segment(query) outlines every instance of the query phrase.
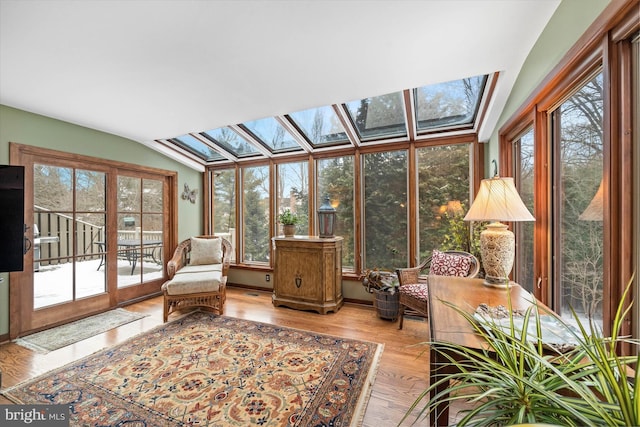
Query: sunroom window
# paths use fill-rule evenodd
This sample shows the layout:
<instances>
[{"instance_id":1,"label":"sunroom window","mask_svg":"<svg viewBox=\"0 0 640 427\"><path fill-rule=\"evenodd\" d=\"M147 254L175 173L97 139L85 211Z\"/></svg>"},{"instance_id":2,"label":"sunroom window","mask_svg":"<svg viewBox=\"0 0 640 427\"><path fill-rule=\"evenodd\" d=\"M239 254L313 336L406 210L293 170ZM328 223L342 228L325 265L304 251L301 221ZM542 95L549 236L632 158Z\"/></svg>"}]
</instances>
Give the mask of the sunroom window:
<instances>
[{"instance_id":1,"label":"sunroom window","mask_svg":"<svg viewBox=\"0 0 640 427\"><path fill-rule=\"evenodd\" d=\"M243 123L240 126L246 130L273 153L289 152L294 151L302 151L302 149L291 134L274 118L272 117Z\"/></svg>"},{"instance_id":2,"label":"sunroom window","mask_svg":"<svg viewBox=\"0 0 640 427\"><path fill-rule=\"evenodd\" d=\"M280 163L277 168L277 210L279 214L287 208L298 216L299 221L296 225L295 234L302 235L307 235L309 227L309 207L308 180L309 175L308 162Z\"/></svg>"},{"instance_id":3,"label":"sunroom window","mask_svg":"<svg viewBox=\"0 0 640 427\"><path fill-rule=\"evenodd\" d=\"M324 106L324 107L309 109L289 114L288 116L314 147L320 147L346 143L350 142L337 115L331 106Z\"/></svg>"},{"instance_id":4,"label":"sunroom window","mask_svg":"<svg viewBox=\"0 0 640 427\"><path fill-rule=\"evenodd\" d=\"M190 135L185 135L168 140L175 144L206 162L210 162L224 159L224 157L217 152L211 147L207 145L203 142Z\"/></svg>"},{"instance_id":5,"label":"sunroom window","mask_svg":"<svg viewBox=\"0 0 640 427\"><path fill-rule=\"evenodd\" d=\"M476 117L486 82L487 75L479 76L425 86L414 89L414 96L416 120L416 126L418 133L446 127L466 125L472 125Z\"/></svg>"},{"instance_id":6,"label":"sunroom window","mask_svg":"<svg viewBox=\"0 0 640 427\"><path fill-rule=\"evenodd\" d=\"M405 115L405 111L402 92L395 92L389 94L352 101L345 104L350 118L361 140L365 141L385 139L397 137L402 137L407 135Z\"/></svg>"},{"instance_id":7,"label":"sunroom window","mask_svg":"<svg viewBox=\"0 0 640 427\"><path fill-rule=\"evenodd\" d=\"M202 135L238 158L257 156L261 154L256 148L256 147L228 127L224 127L216 129L210 130L202 133Z\"/></svg>"}]
</instances>

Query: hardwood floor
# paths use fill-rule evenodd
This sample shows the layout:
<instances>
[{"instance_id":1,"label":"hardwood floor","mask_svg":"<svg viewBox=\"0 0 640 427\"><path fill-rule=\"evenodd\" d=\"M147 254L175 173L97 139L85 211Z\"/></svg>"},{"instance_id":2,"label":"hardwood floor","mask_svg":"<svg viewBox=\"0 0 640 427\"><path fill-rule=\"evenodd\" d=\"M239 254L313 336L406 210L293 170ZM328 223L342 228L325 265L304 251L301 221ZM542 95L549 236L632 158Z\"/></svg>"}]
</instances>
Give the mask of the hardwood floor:
<instances>
[{"instance_id":1,"label":"hardwood floor","mask_svg":"<svg viewBox=\"0 0 640 427\"><path fill-rule=\"evenodd\" d=\"M426 321L405 319L403 331L397 330L398 323L377 318L373 307L347 303L338 312L325 315L281 307L272 307L271 292L266 292L230 287L227 291L227 301L225 307L225 316L240 318L345 337L383 343L384 347L377 374L362 426L379 427L397 425L416 398L428 386L428 352L422 353L428 347L418 344L428 339L428 325ZM144 318L47 354L39 354L13 343L0 344L0 370L2 374L2 387L8 387L90 354L102 348L114 345L162 323L162 296L124 307L129 310L149 314ZM408 426L416 419L412 416L401 425ZM428 420L420 419L415 425L428 425ZM11 403L0 397L0 404Z\"/></svg>"}]
</instances>

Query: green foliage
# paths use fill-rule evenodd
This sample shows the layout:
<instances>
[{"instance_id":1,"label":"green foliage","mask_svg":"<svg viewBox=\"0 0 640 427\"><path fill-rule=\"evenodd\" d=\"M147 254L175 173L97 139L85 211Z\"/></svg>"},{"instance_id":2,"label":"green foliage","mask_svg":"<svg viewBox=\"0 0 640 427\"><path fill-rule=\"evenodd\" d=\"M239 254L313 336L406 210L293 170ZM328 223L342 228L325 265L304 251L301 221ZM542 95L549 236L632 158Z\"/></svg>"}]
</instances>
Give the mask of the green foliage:
<instances>
[{"instance_id":1,"label":"green foliage","mask_svg":"<svg viewBox=\"0 0 640 427\"><path fill-rule=\"evenodd\" d=\"M640 381L640 374L632 369L640 365L640 356L621 356L615 351L623 344L632 348L631 354L638 354L640 344L638 340L618 336L621 326L631 307L623 305L632 286L630 282L614 317L612 337L604 337L593 323L586 326L581 323L577 314L573 312L574 321L579 325L577 329L560 320L561 327L574 337L577 345L565 353L551 350L541 342L541 315L548 315L541 306L533 305L524 313L522 330L527 330L530 323L534 323L537 334L532 338L515 326L512 309L508 328L499 327L494 320L480 320L461 308L445 302L468 321L489 346L486 350L474 350L453 344L437 343L433 348L458 367L458 372L441 374L416 400L400 423L425 399L417 419L428 416L441 403L467 402L456 425L492 426L535 423L570 426L618 425L623 426L640 425L640 396L637 392ZM451 385L446 391L429 400L430 392L447 381Z\"/></svg>"},{"instance_id":2,"label":"green foliage","mask_svg":"<svg viewBox=\"0 0 640 427\"><path fill-rule=\"evenodd\" d=\"M213 215L214 213L214 229L216 233L227 233L231 229L236 228L235 191L235 171L231 169L216 172L214 179L214 192L215 196L213 200L214 206Z\"/></svg>"},{"instance_id":3,"label":"green foliage","mask_svg":"<svg viewBox=\"0 0 640 427\"><path fill-rule=\"evenodd\" d=\"M243 199L244 211L243 215L244 221L243 229L244 235L244 251L246 259L254 261L265 262L269 260L269 228L265 224L269 223L267 214L269 209L268 202L268 192L264 192L265 182L268 186L268 167L255 167L245 169L243 175L243 182L244 194Z\"/></svg>"},{"instance_id":4,"label":"green foliage","mask_svg":"<svg viewBox=\"0 0 640 427\"><path fill-rule=\"evenodd\" d=\"M285 209L279 216L279 222L284 225L294 225L298 223L300 219L296 214L290 211L290 209Z\"/></svg>"},{"instance_id":5,"label":"green foliage","mask_svg":"<svg viewBox=\"0 0 640 427\"><path fill-rule=\"evenodd\" d=\"M419 232L421 255L421 259L429 255L434 248L440 248L445 236L449 231L450 224L445 215L464 215L468 206L470 185L469 178L469 149L466 144L421 148L416 150L418 161L419 223L420 228ZM460 200L462 212L447 212L448 203Z\"/></svg>"},{"instance_id":6,"label":"green foliage","mask_svg":"<svg viewBox=\"0 0 640 427\"><path fill-rule=\"evenodd\" d=\"M355 247L354 202L354 156L339 157L326 159L319 159L318 164L319 177L318 178L318 189L317 194L321 195L328 194L332 200L337 201L336 212L336 221L335 234L339 236L343 237L343 266L355 266L355 256L354 251ZM318 200L320 206L321 200Z\"/></svg>"},{"instance_id":7,"label":"green foliage","mask_svg":"<svg viewBox=\"0 0 640 427\"><path fill-rule=\"evenodd\" d=\"M453 215L445 214L447 227L440 248L442 250L459 250L471 253L478 258L482 265L482 259L480 249L480 233L485 229L488 222L467 222L463 220L463 215Z\"/></svg>"},{"instance_id":8,"label":"green foliage","mask_svg":"<svg viewBox=\"0 0 640 427\"><path fill-rule=\"evenodd\" d=\"M392 270L401 265L405 265L408 258L407 213L407 151L397 151L366 154L364 158L364 210L365 260L366 266L378 266L385 269Z\"/></svg>"}]
</instances>

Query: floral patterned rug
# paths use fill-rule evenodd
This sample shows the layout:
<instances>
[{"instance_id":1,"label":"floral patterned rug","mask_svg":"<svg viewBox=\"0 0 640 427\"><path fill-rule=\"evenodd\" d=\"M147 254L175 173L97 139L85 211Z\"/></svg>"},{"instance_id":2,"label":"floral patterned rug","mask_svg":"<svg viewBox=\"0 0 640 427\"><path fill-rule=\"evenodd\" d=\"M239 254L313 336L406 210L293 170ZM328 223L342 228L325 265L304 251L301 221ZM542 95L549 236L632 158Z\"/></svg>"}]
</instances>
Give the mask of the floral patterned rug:
<instances>
[{"instance_id":1,"label":"floral patterned rug","mask_svg":"<svg viewBox=\"0 0 640 427\"><path fill-rule=\"evenodd\" d=\"M360 425L371 390L383 345L313 333L197 311L191 314L155 328L114 347L102 350L83 359L2 391L4 395L15 403L30 404L69 404L71 425L112 426L118 425L177 426L297 426Z\"/></svg>"}]
</instances>

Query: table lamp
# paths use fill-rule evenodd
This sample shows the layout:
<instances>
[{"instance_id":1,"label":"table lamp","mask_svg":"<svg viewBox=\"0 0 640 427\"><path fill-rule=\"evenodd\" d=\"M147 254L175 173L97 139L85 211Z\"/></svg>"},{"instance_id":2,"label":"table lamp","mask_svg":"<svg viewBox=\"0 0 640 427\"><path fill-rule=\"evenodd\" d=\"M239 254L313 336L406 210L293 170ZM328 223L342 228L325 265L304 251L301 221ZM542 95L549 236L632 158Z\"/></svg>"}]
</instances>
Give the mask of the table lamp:
<instances>
[{"instance_id":1,"label":"table lamp","mask_svg":"<svg viewBox=\"0 0 640 427\"><path fill-rule=\"evenodd\" d=\"M465 221L491 221L481 233L480 238L480 247L483 267L485 272L485 285L503 287L507 286L509 282L509 275L512 269L515 255L515 236L502 221L512 222L519 221L531 221L535 220L521 199L515 187L513 178L508 177L504 178L497 176L482 180L479 191L472 205L464 218Z\"/></svg>"}]
</instances>

